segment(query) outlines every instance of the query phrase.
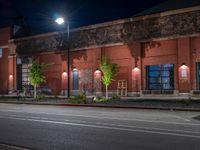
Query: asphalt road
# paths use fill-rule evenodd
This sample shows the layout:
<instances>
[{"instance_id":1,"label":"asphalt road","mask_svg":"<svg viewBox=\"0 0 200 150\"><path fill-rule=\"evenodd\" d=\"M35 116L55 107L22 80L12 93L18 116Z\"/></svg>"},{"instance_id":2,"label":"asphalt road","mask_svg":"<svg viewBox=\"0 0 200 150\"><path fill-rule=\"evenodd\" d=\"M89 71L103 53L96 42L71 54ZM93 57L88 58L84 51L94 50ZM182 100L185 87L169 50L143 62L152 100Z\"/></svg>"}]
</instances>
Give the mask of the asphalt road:
<instances>
[{"instance_id":1,"label":"asphalt road","mask_svg":"<svg viewBox=\"0 0 200 150\"><path fill-rule=\"evenodd\" d=\"M50 106L9 104L0 104L0 150L21 150L21 148L41 150L200 150L200 120L194 118L200 115L200 112L191 112L147 110L119 109L114 109L78 107Z\"/></svg>"}]
</instances>

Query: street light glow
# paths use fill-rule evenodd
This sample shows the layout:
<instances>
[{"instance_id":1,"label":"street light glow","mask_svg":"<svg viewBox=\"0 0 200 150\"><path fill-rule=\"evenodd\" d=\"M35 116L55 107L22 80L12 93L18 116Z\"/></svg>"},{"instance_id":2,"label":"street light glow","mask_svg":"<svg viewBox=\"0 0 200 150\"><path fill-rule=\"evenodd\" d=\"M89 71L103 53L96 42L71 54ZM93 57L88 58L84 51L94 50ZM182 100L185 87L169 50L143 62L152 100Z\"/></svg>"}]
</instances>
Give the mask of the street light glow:
<instances>
[{"instance_id":1,"label":"street light glow","mask_svg":"<svg viewBox=\"0 0 200 150\"><path fill-rule=\"evenodd\" d=\"M55 21L56 23L60 25L64 23L64 20L61 16L59 19L58 17Z\"/></svg>"}]
</instances>

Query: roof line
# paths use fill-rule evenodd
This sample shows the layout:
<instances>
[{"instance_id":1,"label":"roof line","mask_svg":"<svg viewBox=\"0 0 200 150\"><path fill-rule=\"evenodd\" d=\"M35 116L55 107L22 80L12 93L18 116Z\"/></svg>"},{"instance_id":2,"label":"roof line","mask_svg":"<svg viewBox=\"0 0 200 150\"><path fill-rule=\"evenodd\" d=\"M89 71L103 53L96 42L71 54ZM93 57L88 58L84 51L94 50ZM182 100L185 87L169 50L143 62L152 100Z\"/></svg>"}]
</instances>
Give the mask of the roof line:
<instances>
[{"instance_id":1,"label":"roof line","mask_svg":"<svg viewBox=\"0 0 200 150\"><path fill-rule=\"evenodd\" d=\"M196 6L184 8L173 10L163 12L159 13L152 14L143 16L138 16L122 19L112 21L101 23L96 24L92 25L85 26L69 30L71 31L69 32L74 32L84 30L94 29L97 28L109 26L120 24L132 21L136 21L148 19L156 17L161 17L173 15L184 13L195 11L196 11L200 10L200 5L199 5L197 6ZM51 36L61 33L67 33L66 29L65 31L57 32L52 32L46 33L30 36L14 39L10 39L9 42L11 42L15 40L27 40L35 38L40 38L44 37Z\"/></svg>"}]
</instances>

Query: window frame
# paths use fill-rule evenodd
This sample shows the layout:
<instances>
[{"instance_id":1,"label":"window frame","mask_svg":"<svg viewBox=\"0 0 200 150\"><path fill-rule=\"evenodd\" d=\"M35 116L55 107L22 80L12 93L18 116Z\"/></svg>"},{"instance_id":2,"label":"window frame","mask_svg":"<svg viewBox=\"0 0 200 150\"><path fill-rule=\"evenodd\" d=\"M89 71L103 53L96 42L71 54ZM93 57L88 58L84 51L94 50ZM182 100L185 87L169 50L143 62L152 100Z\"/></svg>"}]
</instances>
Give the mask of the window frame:
<instances>
[{"instance_id":1,"label":"window frame","mask_svg":"<svg viewBox=\"0 0 200 150\"><path fill-rule=\"evenodd\" d=\"M147 89L150 90L174 90L174 64L162 64L160 65L152 65L146 66L146 70L147 84ZM149 74L153 72L158 75ZM166 81L164 80L165 78L166 80ZM166 87L169 86L169 88ZM153 68L154 67L156 68Z\"/></svg>"}]
</instances>

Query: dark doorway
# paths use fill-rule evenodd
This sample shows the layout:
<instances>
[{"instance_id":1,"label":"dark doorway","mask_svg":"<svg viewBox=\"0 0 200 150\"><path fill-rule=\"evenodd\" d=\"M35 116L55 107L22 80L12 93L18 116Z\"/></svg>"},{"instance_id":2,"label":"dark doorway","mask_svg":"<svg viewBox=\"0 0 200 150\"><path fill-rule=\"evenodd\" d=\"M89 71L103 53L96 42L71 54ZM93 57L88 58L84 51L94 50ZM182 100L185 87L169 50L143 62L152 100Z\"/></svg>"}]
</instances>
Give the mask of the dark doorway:
<instances>
[{"instance_id":1,"label":"dark doorway","mask_svg":"<svg viewBox=\"0 0 200 150\"><path fill-rule=\"evenodd\" d=\"M79 74L77 70L74 70L73 73L73 90L79 90Z\"/></svg>"},{"instance_id":2,"label":"dark doorway","mask_svg":"<svg viewBox=\"0 0 200 150\"><path fill-rule=\"evenodd\" d=\"M17 88L18 90L22 90L22 65L20 64L18 65L17 66Z\"/></svg>"},{"instance_id":3,"label":"dark doorway","mask_svg":"<svg viewBox=\"0 0 200 150\"><path fill-rule=\"evenodd\" d=\"M200 90L200 62L197 62L197 68L196 66L197 70L197 89Z\"/></svg>"}]
</instances>

